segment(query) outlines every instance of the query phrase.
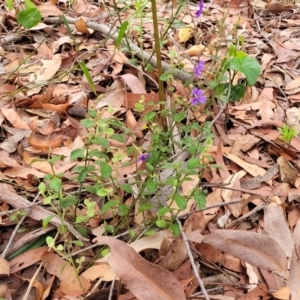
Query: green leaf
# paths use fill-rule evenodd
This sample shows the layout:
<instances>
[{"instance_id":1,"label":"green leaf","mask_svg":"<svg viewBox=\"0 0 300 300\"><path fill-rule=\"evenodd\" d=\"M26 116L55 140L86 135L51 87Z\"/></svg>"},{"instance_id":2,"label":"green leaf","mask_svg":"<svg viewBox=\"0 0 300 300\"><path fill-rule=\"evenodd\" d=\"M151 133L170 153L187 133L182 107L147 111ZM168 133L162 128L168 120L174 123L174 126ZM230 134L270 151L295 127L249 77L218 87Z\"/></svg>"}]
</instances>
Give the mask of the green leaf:
<instances>
[{"instance_id":1,"label":"green leaf","mask_svg":"<svg viewBox=\"0 0 300 300\"><path fill-rule=\"evenodd\" d=\"M59 233L64 235L65 234L68 232L68 227L65 225L59 225L57 228Z\"/></svg>"},{"instance_id":2,"label":"green leaf","mask_svg":"<svg viewBox=\"0 0 300 300\"><path fill-rule=\"evenodd\" d=\"M235 57L240 58L246 58L248 56L247 53L246 53L243 51L236 51L235 53Z\"/></svg>"},{"instance_id":3,"label":"green leaf","mask_svg":"<svg viewBox=\"0 0 300 300\"><path fill-rule=\"evenodd\" d=\"M197 204L199 209L201 209L205 207L206 203L206 198L205 194L201 191L200 190L196 190L193 195L194 199Z\"/></svg>"},{"instance_id":4,"label":"green leaf","mask_svg":"<svg viewBox=\"0 0 300 300\"><path fill-rule=\"evenodd\" d=\"M64 248L62 244L60 244L55 248L59 251L62 251Z\"/></svg>"},{"instance_id":5,"label":"green leaf","mask_svg":"<svg viewBox=\"0 0 300 300\"><path fill-rule=\"evenodd\" d=\"M157 219L156 224L159 228L165 228L166 226L166 221L164 220L158 220Z\"/></svg>"},{"instance_id":6,"label":"green leaf","mask_svg":"<svg viewBox=\"0 0 300 300\"><path fill-rule=\"evenodd\" d=\"M239 84L232 86L230 95L230 99L234 101L238 101L243 98L244 95L246 91L246 86L244 84L240 83Z\"/></svg>"},{"instance_id":7,"label":"green leaf","mask_svg":"<svg viewBox=\"0 0 300 300\"><path fill-rule=\"evenodd\" d=\"M83 182L86 178L87 174L87 169L86 168L84 169L79 173L78 180L79 182Z\"/></svg>"},{"instance_id":8,"label":"green leaf","mask_svg":"<svg viewBox=\"0 0 300 300\"><path fill-rule=\"evenodd\" d=\"M80 247L84 246L83 242L79 240L74 240L73 243L78 246Z\"/></svg>"},{"instance_id":9,"label":"green leaf","mask_svg":"<svg viewBox=\"0 0 300 300\"><path fill-rule=\"evenodd\" d=\"M169 228L172 232L173 236L177 237L178 236L179 236L181 232L178 224L174 223L175 224L171 224L169 227Z\"/></svg>"},{"instance_id":10,"label":"green leaf","mask_svg":"<svg viewBox=\"0 0 300 300\"><path fill-rule=\"evenodd\" d=\"M114 134L110 136L111 139L116 140L122 143L125 143L126 141L123 135L119 134Z\"/></svg>"},{"instance_id":11,"label":"green leaf","mask_svg":"<svg viewBox=\"0 0 300 300\"><path fill-rule=\"evenodd\" d=\"M84 119L83 121L82 119L80 123L86 128L93 127L95 123L95 121L87 119Z\"/></svg>"},{"instance_id":12,"label":"green leaf","mask_svg":"<svg viewBox=\"0 0 300 300\"><path fill-rule=\"evenodd\" d=\"M114 132L114 129L109 127L110 128L105 128L104 131L105 134L110 135L114 134L115 130Z\"/></svg>"},{"instance_id":13,"label":"green leaf","mask_svg":"<svg viewBox=\"0 0 300 300\"><path fill-rule=\"evenodd\" d=\"M25 0L25 4L26 10L32 8L36 8L36 7L33 2L29 0Z\"/></svg>"},{"instance_id":14,"label":"green leaf","mask_svg":"<svg viewBox=\"0 0 300 300\"><path fill-rule=\"evenodd\" d=\"M174 199L180 210L183 210L187 207L187 203L185 197L181 196L183 195L177 194L176 194L174 198Z\"/></svg>"},{"instance_id":15,"label":"green leaf","mask_svg":"<svg viewBox=\"0 0 300 300\"><path fill-rule=\"evenodd\" d=\"M55 242L53 238L51 236L47 236L46 241L47 245L51 248L53 248L55 246Z\"/></svg>"},{"instance_id":16,"label":"green leaf","mask_svg":"<svg viewBox=\"0 0 300 300\"><path fill-rule=\"evenodd\" d=\"M215 95L219 96L224 93L227 88L228 90L229 84L227 83L221 83L217 85L215 89Z\"/></svg>"},{"instance_id":17,"label":"green leaf","mask_svg":"<svg viewBox=\"0 0 300 300\"><path fill-rule=\"evenodd\" d=\"M146 186L149 192L152 193L156 191L157 187L155 181L150 178L149 178L146 183Z\"/></svg>"},{"instance_id":18,"label":"green leaf","mask_svg":"<svg viewBox=\"0 0 300 300\"><path fill-rule=\"evenodd\" d=\"M49 185L50 189L56 192L59 192L61 189L61 179L55 176L50 180Z\"/></svg>"},{"instance_id":19,"label":"green leaf","mask_svg":"<svg viewBox=\"0 0 300 300\"><path fill-rule=\"evenodd\" d=\"M81 226L75 225L76 228L79 233L84 237L86 237L88 233L87 229Z\"/></svg>"},{"instance_id":20,"label":"green leaf","mask_svg":"<svg viewBox=\"0 0 300 300\"><path fill-rule=\"evenodd\" d=\"M192 158L188 160L187 164L187 168L191 170L196 169L194 168L200 164L200 162L199 158Z\"/></svg>"},{"instance_id":21,"label":"green leaf","mask_svg":"<svg viewBox=\"0 0 300 300\"><path fill-rule=\"evenodd\" d=\"M108 140L102 137L98 137L100 136L96 137L92 142L95 144L97 144L102 146L106 149L110 148L109 147L109 145Z\"/></svg>"},{"instance_id":22,"label":"green leaf","mask_svg":"<svg viewBox=\"0 0 300 300\"><path fill-rule=\"evenodd\" d=\"M39 10L37 8L33 7L32 8L24 10L19 12L17 16L17 22L22 26L25 28L29 29L37 25L41 20L41 14Z\"/></svg>"},{"instance_id":23,"label":"green leaf","mask_svg":"<svg viewBox=\"0 0 300 300\"><path fill-rule=\"evenodd\" d=\"M46 228L49 223L54 216L55 215L51 215L49 216L48 216L42 220L42 227L45 228Z\"/></svg>"},{"instance_id":24,"label":"green leaf","mask_svg":"<svg viewBox=\"0 0 300 300\"><path fill-rule=\"evenodd\" d=\"M121 187L120 188L126 192L129 193L133 193L132 187L128 184L123 184L119 186Z\"/></svg>"},{"instance_id":25,"label":"green leaf","mask_svg":"<svg viewBox=\"0 0 300 300\"><path fill-rule=\"evenodd\" d=\"M247 82L249 86L250 86L254 85L257 80L259 76L261 71L260 66L258 62L255 58L248 56L244 57L235 57L230 60L230 69L238 71L244 74L246 77Z\"/></svg>"},{"instance_id":26,"label":"green leaf","mask_svg":"<svg viewBox=\"0 0 300 300\"><path fill-rule=\"evenodd\" d=\"M186 112L183 111L183 112L178 113L174 115L174 120L175 122L179 122L183 120L186 116Z\"/></svg>"},{"instance_id":27,"label":"green leaf","mask_svg":"<svg viewBox=\"0 0 300 300\"><path fill-rule=\"evenodd\" d=\"M156 112L149 112L145 115L144 119L148 121L152 121L152 119L156 116Z\"/></svg>"},{"instance_id":28,"label":"green leaf","mask_svg":"<svg viewBox=\"0 0 300 300\"><path fill-rule=\"evenodd\" d=\"M101 166L101 176L105 179L111 178L110 177L112 173L112 168L109 164L105 163L102 163Z\"/></svg>"},{"instance_id":29,"label":"green leaf","mask_svg":"<svg viewBox=\"0 0 300 300\"><path fill-rule=\"evenodd\" d=\"M119 46L124 36L129 23L127 22L129 21L124 21L121 26L119 30L119 33L115 43L115 49Z\"/></svg>"},{"instance_id":30,"label":"green leaf","mask_svg":"<svg viewBox=\"0 0 300 300\"><path fill-rule=\"evenodd\" d=\"M12 10L14 8L13 5L13 0L6 0L6 4L9 10Z\"/></svg>"},{"instance_id":31,"label":"green leaf","mask_svg":"<svg viewBox=\"0 0 300 300\"><path fill-rule=\"evenodd\" d=\"M145 211L145 210L149 210L153 209L154 205L149 203L143 203L139 206L138 211L139 213Z\"/></svg>"},{"instance_id":32,"label":"green leaf","mask_svg":"<svg viewBox=\"0 0 300 300\"><path fill-rule=\"evenodd\" d=\"M119 202L115 200L110 200L112 201L109 201L103 205L102 210L101 209L102 213L103 213L107 212L110 208L117 207L119 203Z\"/></svg>"},{"instance_id":33,"label":"green leaf","mask_svg":"<svg viewBox=\"0 0 300 300\"><path fill-rule=\"evenodd\" d=\"M82 158L86 157L84 155L84 150L82 149L76 149L72 151L70 157L70 158L72 161L78 158Z\"/></svg>"},{"instance_id":34,"label":"green leaf","mask_svg":"<svg viewBox=\"0 0 300 300\"><path fill-rule=\"evenodd\" d=\"M41 194L45 194L46 188L45 183L43 182L41 182L38 187L38 188L41 193Z\"/></svg>"},{"instance_id":35,"label":"green leaf","mask_svg":"<svg viewBox=\"0 0 300 300\"><path fill-rule=\"evenodd\" d=\"M97 191L97 195L101 197L107 196L109 194L109 190L107 189L102 188Z\"/></svg>"},{"instance_id":36,"label":"green leaf","mask_svg":"<svg viewBox=\"0 0 300 300\"><path fill-rule=\"evenodd\" d=\"M84 62L82 62L81 61L80 66L88 82L90 87L96 96L96 89L91 77L89 71L86 66Z\"/></svg>"},{"instance_id":37,"label":"green leaf","mask_svg":"<svg viewBox=\"0 0 300 300\"><path fill-rule=\"evenodd\" d=\"M163 208L159 208L157 212L157 215L160 217L164 216L165 214L173 210L173 208L167 207L161 207Z\"/></svg>"},{"instance_id":38,"label":"green leaf","mask_svg":"<svg viewBox=\"0 0 300 300\"><path fill-rule=\"evenodd\" d=\"M61 206L65 208L68 207L69 207L77 203L77 198L75 196L69 195L67 196L63 199L62 198L61 205Z\"/></svg>"}]
</instances>

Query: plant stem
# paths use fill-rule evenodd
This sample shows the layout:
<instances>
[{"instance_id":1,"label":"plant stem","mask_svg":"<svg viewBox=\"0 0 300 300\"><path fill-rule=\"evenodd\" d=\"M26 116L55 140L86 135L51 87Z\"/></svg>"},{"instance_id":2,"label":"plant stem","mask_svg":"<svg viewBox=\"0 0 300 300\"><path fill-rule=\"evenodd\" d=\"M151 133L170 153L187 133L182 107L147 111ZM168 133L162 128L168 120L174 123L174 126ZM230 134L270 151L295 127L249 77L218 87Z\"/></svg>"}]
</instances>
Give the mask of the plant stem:
<instances>
[{"instance_id":1,"label":"plant stem","mask_svg":"<svg viewBox=\"0 0 300 300\"><path fill-rule=\"evenodd\" d=\"M165 103L165 98L163 81L161 80L161 76L163 72L163 70L160 50L160 39L158 25L158 21L156 7L156 0L151 0L152 12L153 21L154 33L155 44L156 60L157 64L158 80L159 89L160 107L161 111L165 110L165 105L161 104L163 100ZM162 118L163 127L166 131L167 128L166 119Z\"/></svg>"}]
</instances>

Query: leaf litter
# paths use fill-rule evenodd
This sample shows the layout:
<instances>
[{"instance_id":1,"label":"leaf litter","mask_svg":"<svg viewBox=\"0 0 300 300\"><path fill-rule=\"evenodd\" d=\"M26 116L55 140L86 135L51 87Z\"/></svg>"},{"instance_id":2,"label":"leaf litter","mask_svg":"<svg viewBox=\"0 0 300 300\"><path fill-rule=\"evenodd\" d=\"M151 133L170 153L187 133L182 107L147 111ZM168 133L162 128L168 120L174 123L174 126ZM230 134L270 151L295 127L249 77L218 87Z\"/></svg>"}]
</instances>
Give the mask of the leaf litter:
<instances>
[{"instance_id":1,"label":"leaf litter","mask_svg":"<svg viewBox=\"0 0 300 300\"><path fill-rule=\"evenodd\" d=\"M73 222L64 219L68 238L72 235L84 244L83 251L75 242L65 257L52 252L39 237L47 236L49 231L63 231L62 220L37 198L37 203L30 202L39 194L37 187L46 175L64 173L63 191L75 190L80 185L73 181L73 168L82 166L81 160L71 161L71 151L82 147L89 130L80 123L88 108L96 107L103 117L120 121L125 128L118 140L107 139L101 143L114 147L115 155L122 155L134 142L131 133L142 141L145 152L149 149L148 135L153 134L142 118L160 100L157 91L157 72L145 72L139 63L133 67L125 53L116 49L116 35L102 43L102 39L109 34L109 25L117 20L109 10L113 9L113 2L99 8L97 4L78 0L69 12L65 10L67 3L53 1L37 5L43 18L41 23L30 29L29 35L14 31L16 10L1 13L1 72L3 77L0 85L1 107L0 111L1 137L0 170L1 243L0 272L1 281L0 298L17 299L28 292L30 299L95 299L99 293L108 299L110 291L119 299L192 299L204 297L192 267L195 262L211 299L300 299L299 274L299 200L299 137L295 135L289 144L284 144L277 129L286 123L299 129L300 78L299 73L298 3L251 1L229 1L226 21L230 29L239 17L242 25L239 33L244 37L244 50L259 59L262 71L256 85L248 88L241 102L228 104L226 114L227 124L216 122L213 127L215 138L209 152L213 160L221 169L212 168L208 163L201 183L197 175L192 177L181 186L181 196L187 196L190 190L201 184L207 190L206 203L203 209L194 212L193 198L179 215L187 216L181 220L196 261L190 261L182 237L173 237L171 231L159 231L148 237L143 237L133 242L125 235L120 234L121 241L111 237L104 237L103 223L115 224L117 220L117 207L111 207L102 215L97 215L85 223L90 233L84 238ZM181 49L174 61L182 61L184 71L192 72L199 55L213 73L220 67L211 62L218 36L213 36L211 30L223 16L223 3L217 0L205 5L206 12L201 16L201 37L197 36L192 17L197 8L193 3L188 3L188 9L177 15L185 25L175 30L174 38L162 48L163 68L167 70L171 61L169 50ZM143 161L136 164L126 158L114 165L119 180L126 183L145 167ZM187 99L190 91L183 85L190 77L176 68L172 82L174 95ZM143 33L143 50L152 50L154 43L151 13L146 5ZM157 2L157 10L161 18L171 18L174 8L163 2ZM138 31L136 27L131 33L131 46L138 58L143 59L139 47ZM142 220L138 221L138 203L135 203L136 215L131 221L131 230L140 236ZM78 277L68 257L77 259L82 255L86 258ZM76 65L83 59L92 78L93 87L84 72L79 72ZM70 28L60 23L53 32L52 25L65 11ZM25 210L21 231L13 232L23 215L14 220L9 215ZM203 112L195 110L188 116L201 124L205 120ZM49 154L62 156L51 165L42 158ZM124 203L134 203L134 190L129 198L127 193L121 192ZM107 245L110 249L110 255L97 259L105 249L99 245ZM132 6L121 13L124 22L132 12ZM139 113L136 109L143 97L145 105L144 113ZM94 210L104 205L97 198L89 199L95 203ZM121 10L127 4L119 2L117 6ZM42 221L48 218L49 224L42 227ZM224 53L227 47L220 47L219 53ZM102 95L98 99L92 94L96 92ZM73 39L67 34L71 27ZM58 243L62 241L63 235L58 235ZM139 26L139 20L133 19L133 23ZM43 42L47 33L47 43Z\"/></svg>"}]
</instances>

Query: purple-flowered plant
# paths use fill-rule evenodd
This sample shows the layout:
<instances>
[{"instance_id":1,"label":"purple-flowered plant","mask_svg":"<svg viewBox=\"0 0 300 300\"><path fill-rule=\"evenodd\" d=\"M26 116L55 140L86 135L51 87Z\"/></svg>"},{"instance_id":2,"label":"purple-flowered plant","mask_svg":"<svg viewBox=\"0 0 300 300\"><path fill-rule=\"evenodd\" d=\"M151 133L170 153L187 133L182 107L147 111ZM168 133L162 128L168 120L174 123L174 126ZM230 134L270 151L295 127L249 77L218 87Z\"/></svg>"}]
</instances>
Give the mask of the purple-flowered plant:
<instances>
[{"instance_id":1,"label":"purple-flowered plant","mask_svg":"<svg viewBox=\"0 0 300 300\"><path fill-rule=\"evenodd\" d=\"M144 154L140 154L138 158L138 161L145 162L146 162L149 157L151 157L151 154L145 153Z\"/></svg>"},{"instance_id":2,"label":"purple-flowered plant","mask_svg":"<svg viewBox=\"0 0 300 300\"><path fill-rule=\"evenodd\" d=\"M199 7L195 14L196 18L200 18L200 17L202 14L204 6L204 0L200 0Z\"/></svg>"},{"instance_id":3,"label":"purple-flowered plant","mask_svg":"<svg viewBox=\"0 0 300 300\"><path fill-rule=\"evenodd\" d=\"M193 96L191 100L192 105L195 105L204 104L206 101L207 100L205 95L204 94L203 90L197 88L193 88L192 93Z\"/></svg>"},{"instance_id":4,"label":"purple-flowered plant","mask_svg":"<svg viewBox=\"0 0 300 300\"><path fill-rule=\"evenodd\" d=\"M199 61L195 67L194 72L195 77L198 78L200 77L204 68L204 62L200 60Z\"/></svg>"}]
</instances>

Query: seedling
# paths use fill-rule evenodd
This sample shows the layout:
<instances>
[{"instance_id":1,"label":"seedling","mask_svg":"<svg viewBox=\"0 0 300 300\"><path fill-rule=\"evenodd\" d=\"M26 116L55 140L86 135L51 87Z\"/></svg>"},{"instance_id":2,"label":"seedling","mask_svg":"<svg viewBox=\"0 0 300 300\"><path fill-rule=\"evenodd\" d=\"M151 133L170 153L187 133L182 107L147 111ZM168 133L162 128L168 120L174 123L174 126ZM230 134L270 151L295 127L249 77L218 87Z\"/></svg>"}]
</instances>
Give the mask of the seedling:
<instances>
[{"instance_id":1,"label":"seedling","mask_svg":"<svg viewBox=\"0 0 300 300\"><path fill-rule=\"evenodd\" d=\"M284 143L289 144L293 138L297 136L299 132L298 131L295 127L291 126L289 126L286 124L284 124L282 128L278 128L278 131L282 134L279 137L279 139L283 141Z\"/></svg>"}]
</instances>

